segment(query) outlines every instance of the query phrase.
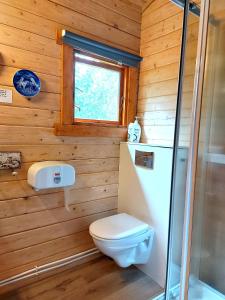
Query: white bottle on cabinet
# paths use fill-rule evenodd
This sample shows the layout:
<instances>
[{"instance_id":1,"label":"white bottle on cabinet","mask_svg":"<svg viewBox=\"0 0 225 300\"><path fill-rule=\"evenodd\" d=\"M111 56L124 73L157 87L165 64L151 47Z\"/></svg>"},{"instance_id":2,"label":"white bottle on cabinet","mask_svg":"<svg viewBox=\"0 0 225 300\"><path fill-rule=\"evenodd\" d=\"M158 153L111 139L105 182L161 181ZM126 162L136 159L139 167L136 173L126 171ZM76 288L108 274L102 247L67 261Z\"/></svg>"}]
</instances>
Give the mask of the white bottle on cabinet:
<instances>
[{"instance_id":1,"label":"white bottle on cabinet","mask_svg":"<svg viewBox=\"0 0 225 300\"><path fill-rule=\"evenodd\" d=\"M133 127L134 123L130 123L128 126L128 142L132 142L133 134Z\"/></svg>"},{"instance_id":2,"label":"white bottle on cabinet","mask_svg":"<svg viewBox=\"0 0 225 300\"><path fill-rule=\"evenodd\" d=\"M138 143L140 142L141 132L141 127L139 123L138 122L138 118L136 115L134 123L130 123L128 127L128 142L133 142Z\"/></svg>"}]
</instances>

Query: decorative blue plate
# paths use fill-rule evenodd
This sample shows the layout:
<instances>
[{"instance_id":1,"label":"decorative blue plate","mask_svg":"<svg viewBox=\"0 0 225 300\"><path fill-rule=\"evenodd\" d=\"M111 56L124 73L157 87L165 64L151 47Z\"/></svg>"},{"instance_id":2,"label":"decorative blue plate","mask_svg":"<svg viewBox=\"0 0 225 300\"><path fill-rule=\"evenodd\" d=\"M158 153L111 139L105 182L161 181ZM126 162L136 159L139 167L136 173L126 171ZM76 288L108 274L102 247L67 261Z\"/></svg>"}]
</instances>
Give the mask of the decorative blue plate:
<instances>
[{"instance_id":1,"label":"decorative blue plate","mask_svg":"<svg viewBox=\"0 0 225 300\"><path fill-rule=\"evenodd\" d=\"M39 77L33 72L29 70L28 70L23 69L16 72L13 78L13 83L16 90L21 94L26 97L31 97L35 96L40 92L41 84Z\"/></svg>"}]
</instances>

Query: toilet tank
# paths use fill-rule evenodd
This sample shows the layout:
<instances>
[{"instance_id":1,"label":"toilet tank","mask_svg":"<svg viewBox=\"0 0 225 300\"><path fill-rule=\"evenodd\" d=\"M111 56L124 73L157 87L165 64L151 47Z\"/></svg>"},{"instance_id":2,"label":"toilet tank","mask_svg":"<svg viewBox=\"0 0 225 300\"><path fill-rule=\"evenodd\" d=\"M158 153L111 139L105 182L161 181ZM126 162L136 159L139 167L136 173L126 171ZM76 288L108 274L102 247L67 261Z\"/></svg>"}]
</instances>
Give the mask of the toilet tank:
<instances>
[{"instance_id":1,"label":"toilet tank","mask_svg":"<svg viewBox=\"0 0 225 300\"><path fill-rule=\"evenodd\" d=\"M147 144L121 143L120 148L119 190L118 199L118 211L127 213L149 224L154 230L155 234L152 251L149 261L146 265L138 266L141 270L147 274L162 287L165 287L166 274L167 252L169 217L170 195L173 150L169 147L164 147L152 146ZM153 161L149 163L145 161L145 158L140 162L140 152L146 157L146 151L150 153L149 157L152 157ZM147 167L135 164L135 153L139 154L136 158L137 163L149 166Z\"/></svg>"}]
</instances>

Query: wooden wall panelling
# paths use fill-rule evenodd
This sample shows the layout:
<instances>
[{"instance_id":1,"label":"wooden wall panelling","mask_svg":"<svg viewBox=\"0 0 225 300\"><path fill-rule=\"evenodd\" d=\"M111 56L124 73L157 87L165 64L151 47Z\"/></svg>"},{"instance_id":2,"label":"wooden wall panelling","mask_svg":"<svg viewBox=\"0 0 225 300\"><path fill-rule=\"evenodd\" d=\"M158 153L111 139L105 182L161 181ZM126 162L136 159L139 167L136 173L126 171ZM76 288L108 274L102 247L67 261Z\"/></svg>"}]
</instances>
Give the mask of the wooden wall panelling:
<instances>
[{"instance_id":1,"label":"wooden wall panelling","mask_svg":"<svg viewBox=\"0 0 225 300\"><path fill-rule=\"evenodd\" d=\"M108 211L115 209L117 204L117 197L110 197L76 204L71 205L70 210L71 211L67 211L64 206L56 208L51 208L51 210L45 210L22 215L13 217L5 218L0 220L1 225L1 229L0 236L3 236L13 234L24 231L46 226L70 220L92 214L96 214L101 212Z\"/></svg>"},{"instance_id":2,"label":"wooden wall panelling","mask_svg":"<svg viewBox=\"0 0 225 300\"><path fill-rule=\"evenodd\" d=\"M60 60L59 58L52 57L44 55L38 53L34 53L29 50L26 50L5 45L1 44L1 48L0 65L13 67L33 69L35 71L51 75L55 75L60 76L61 69Z\"/></svg>"},{"instance_id":3,"label":"wooden wall panelling","mask_svg":"<svg viewBox=\"0 0 225 300\"><path fill-rule=\"evenodd\" d=\"M110 210L108 211L94 214L80 218L69 220L63 222L47 225L49 226L43 227L35 228L31 230L24 231L16 234L7 235L0 238L0 244L5 247L1 249L1 254L7 253L11 253L13 251L20 250L31 246L40 244L56 239L60 238L64 236L73 234L88 229L88 225L95 220L99 218L107 216L113 214L116 210Z\"/></svg>"},{"instance_id":4,"label":"wooden wall panelling","mask_svg":"<svg viewBox=\"0 0 225 300\"><path fill-rule=\"evenodd\" d=\"M35 101L27 101L27 99L21 95L16 92L15 91L11 86L3 85L1 85L1 88L11 89L13 94L13 106L8 104L1 104L1 107L7 106L8 107L25 107L37 109L46 109L52 111L58 111L60 106L60 94L55 94L47 92L48 93L42 92L41 92L35 97Z\"/></svg>"},{"instance_id":5,"label":"wooden wall panelling","mask_svg":"<svg viewBox=\"0 0 225 300\"><path fill-rule=\"evenodd\" d=\"M144 44L142 48L141 49L141 55L146 57L156 53L158 53L164 50L171 48L173 48L180 45L181 41L181 32L182 28L179 29L174 31L172 31L166 35L160 35L155 39L152 40L148 43ZM187 37L189 41L194 40L196 40L196 36L198 35L198 28L194 22L193 24L189 24L188 32L187 33Z\"/></svg>"},{"instance_id":6,"label":"wooden wall panelling","mask_svg":"<svg viewBox=\"0 0 225 300\"><path fill-rule=\"evenodd\" d=\"M181 12L179 8L175 5L170 5L171 3L166 0L161 0L163 1L155 1L149 5L151 5L151 7L144 12L142 18L142 22L141 26L142 30L143 30L155 24L157 24L161 21L163 21L169 18L170 17L175 15ZM163 5L163 11L160 9Z\"/></svg>"},{"instance_id":7,"label":"wooden wall panelling","mask_svg":"<svg viewBox=\"0 0 225 300\"><path fill-rule=\"evenodd\" d=\"M141 118L142 132L142 141L153 144L172 146L173 142L177 93L180 56L181 37L182 31L183 11L168 0L163 1L155 0L143 13L141 32L141 54L144 58L141 64L139 83L138 110L138 114ZM188 142L192 97L193 86L195 66L196 51L198 32L198 17L190 17L189 20L187 36L188 40L186 52L186 57L183 104L183 108L181 134L181 138L183 145Z\"/></svg>"},{"instance_id":8,"label":"wooden wall panelling","mask_svg":"<svg viewBox=\"0 0 225 300\"><path fill-rule=\"evenodd\" d=\"M13 104L1 104L0 115L0 147L2 151L21 151L23 164L17 176L13 177L9 171L0 171L0 275L1 279L17 274L38 265L66 257L85 250L94 246L88 233L88 227L90 223L99 218L116 213L119 160L119 146L120 138L106 138L56 137L54 133L53 124L59 121L61 89L61 46L56 43L56 30L66 29L139 55L141 18L141 7L124 0L104 1L98 0L81 2L54 0L56 1L42 0L38 1L28 0L21 1L15 0L10 1L0 0L0 86L13 90ZM63 160L75 166L77 173L77 180L75 186L71 189L70 212L64 208L64 196L62 190L49 190L36 192L27 184L26 179L27 170L32 163L45 160ZM37 73L41 80L41 91L39 95L29 101L16 92L13 86L12 79L16 71L22 68L28 68Z\"/></svg>"},{"instance_id":9,"label":"wooden wall panelling","mask_svg":"<svg viewBox=\"0 0 225 300\"><path fill-rule=\"evenodd\" d=\"M99 6L99 9L95 11L98 12L95 18L91 18L72 10L65 7L61 5L56 4L48 0L42 0L35 2L31 0L26 0L22 2L15 0L10 1L10 6L20 9L26 12L30 12L30 6L32 9L32 13L38 16L56 23L61 27L73 28L73 32L80 32L97 36L102 40L107 41L112 44L120 46L120 47L134 52L139 54L139 37L136 37L129 33L124 32L119 29L115 26L110 26L97 20L98 16L102 14L102 11ZM7 4L9 2L5 0L1 0L1 3Z\"/></svg>"},{"instance_id":10,"label":"wooden wall panelling","mask_svg":"<svg viewBox=\"0 0 225 300\"><path fill-rule=\"evenodd\" d=\"M44 211L42 210L64 207L64 193L62 192L57 193L52 193L43 195L12 199L8 200L0 201L0 219L18 216L19 215L26 215L30 213ZM108 184L110 185L99 186L76 190L71 190L71 199L68 201L71 206L71 210L76 205L81 203L104 198L113 197L117 197L117 192L118 184ZM1 250L4 251L4 249Z\"/></svg>"},{"instance_id":11,"label":"wooden wall panelling","mask_svg":"<svg viewBox=\"0 0 225 300\"><path fill-rule=\"evenodd\" d=\"M62 238L47 242L43 244L39 244L34 246L25 248L17 251L1 255L2 259L1 260L1 270L3 274L6 270L11 269L15 267L18 267L27 263L38 260L44 257L50 256L64 251L73 248L76 252L76 248L82 245L89 244L90 246L91 241L91 237L86 238L88 235L86 231L82 231L82 232L62 237Z\"/></svg>"},{"instance_id":12,"label":"wooden wall panelling","mask_svg":"<svg viewBox=\"0 0 225 300\"><path fill-rule=\"evenodd\" d=\"M60 77L36 72L37 74L40 78L42 84L41 87L41 91L53 95L55 98L60 92ZM4 68L1 68L1 85L5 86L12 87L12 80L14 75L19 69L19 68L4 66ZM40 105L39 103L35 104L37 101L33 102L30 102L30 104L26 102L25 102L27 106L30 105ZM21 95L15 92L14 97L18 97ZM40 97L36 96L35 100L37 100L37 97ZM21 99L25 99L22 96ZM58 105L56 102L56 106L58 107Z\"/></svg>"},{"instance_id":13,"label":"wooden wall panelling","mask_svg":"<svg viewBox=\"0 0 225 300\"><path fill-rule=\"evenodd\" d=\"M164 82L158 82L153 84L140 87L139 91L139 95L140 99L147 99L153 97L164 95L171 95L176 94L177 90L177 79L173 79L171 80L167 80ZM191 92L192 92L193 82L194 78L192 74L191 76L185 76L184 88L183 89L184 93Z\"/></svg>"},{"instance_id":14,"label":"wooden wall panelling","mask_svg":"<svg viewBox=\"0 0 225 300\"><path fill-rule=\"evenodd\" d=\"M22 151L23 157L23 162L31 162L47 160L53 160L54 158L58 160L88 159L99 158L119 158L119 146L117 140L117 144L113 144L114 140L112 138L112 145L109 140L100 140L98 145L98 139L86 140L88 139L83 140L79 139L74 141L75 145L71 143L72 144L49 144L39 144L41 145L33 144L23 144L18 146L14 143L10 145L3 144L2 149L4 151L10 150L8 151L14 151L17 149ZM46 145L48 145L48 149L46 149Z\"/></svg>"},{"instance_id":15,"label":"wooden wall panelling","mask_svg":"<svg viewBox=\"0 0 225 300\"><path fill-rule=\"evenodd\" d=\"M107 157L105 158L89 158L85 160L84 159L78 160L80 159L74 160L68 160L68 163L72 165L76 168L76 173L77 175L82 174L86 174L99 172L110 171L114 171L118 170L119 164L119 158L115 157L116 158ZM21 180L26 179L27 175L27 172L32 163L31 161L29 162L24 162L21 167L22 168L17 170L18 175L17 173L14 177L6 170L2 170L0 176L0 182L4 181L8 181Z\"/></svg>"},{"instance_id":16,"label":"wooden wall panelling","mask_svg":"<svg viewBox=\"0 0 225 300\"><path fill-rule=\"evenodd\" d=\"M0 142L4 145L18 145L18 138L20 141L20 145L27 145L31 144L36 145L40 144L44 145L48 144L53 145L63 145L69 144L71 145L76 143L79 144L83 142L85 144L93 144L94 140L96 144L98 140L97 138L93 138L89 140L81 137L76 138L70 137L66 137L54 136L54 128L38 127L34 127L28 126L30 127L12 126L0 125ZM113 141L117 140L118 143L119 138L112 138ZM101 140L104 138L100 138L99 142L101 145ZM116 148L112 142L112 150L114 146ZM55 149L56 152L60 147ZM110 137L108 140L110 144ZM10 135L10 139L8 138ZM118 150L118 145L117 148Z\"/></svg>"},{"instance_id":17,"label":"wooden wall panelling","mask_svg":"<svg viewBox=\"0 0 225 300\"><path fill-rule=\"evenodd\" d=\"M31 51L35 53L37 53L48 56L58 58L60 53L60 49L59 45L57 45L53 39L51 39L29 32L3 24L0 24L0 42L5 45L13 47Z\"/></svg>"},{"instance_id":18,"label":"wooden wall panelling","mask_svg":"<svg viewBox=\"0 0 225 300\"><path fill-rule=\"evenodd\" d=\"M130 19L128 23L127 17L125 17L120 14L117 13L119 12L114 12L114 10L109 10L109 9L99 5L92 1L88 0L82 1L84 0L75 0L77 1L69 0L53 0L53 2L86 16L90 18L90 17L110 26L113 27L120 29L120 30L128 33L139 38L140 36L140 26L137 26L137 22L136 22L131 19ZM95 12L100 9L102 13L96 14L97 13Z\"/></svg>"},{"instance_id":19,"label":"wooden wall panelling","mask_svg":"<svg viewBox=\"0 0 225 300\"><path fill-rule=\"evenodd\" d=\"M26 108L16 107L2 106L0 112L1 125L14 125L25 126L46 127L53 127L53 126L59 119L59 113L58 111L50 110L36 109Z\"/></svg>"},{"instance_id":20,"label":"wooden wall panelling","mask_svg":"<svg viewBox=\"0 0 225 300\"><path fill-rule=\"evenodd\" d=\"M41 190L37 192L35 191L29 186L28 185L26 180L17 180L19 181L15 181L1 182L0 185L1 191L2 191L0 195L0 200L10 199L23 197L36 195L36 194L40 195L51 192L51 190ZM103 172L87 174L84 174L77 176L77 180L74 189L86 188L88 187L108 184L115 183L117 183L118 171L112 171L110 172Z\"/></svg>"},{"instance_id":21,"label":"wooden wall panelling","mask_svg":"<svg viewBox=\"0 0 225 300\"><path fill-rule=\"evenodd\" d=\"M146 5L153 0L137 0L139 1L133 0L127 0L129 1L125 0L129 3L131 3L138 8L136 9L140 8L139 7L143 10L145 6Z\"/></svg>"},{"instance_id":22,"label":"wooden wall panelling","mask_svg":"<svg viewBox=\"0 0 225 300\"><path fill-rule=\"evenodd\" d=\"M153 11L157 9L161 6L163 6L166 2L167 4L167 0L156 1L154 0L155 1L150 1L151 9L151 11ZM150 10L146 9L142 12L142 24L143 22L144 16L148 15L149 11Z\"/></svg>"},{"instance_id":23,"label":"wooden wall panelling","mask_svg":"<svg viewBox=\"0 0 225 300\"><path fill-rule=\"evenodd\" d=\"M149 70L143 71L142 75L140 79L139 84L140 88L162 81L172 80L173 79L177 79L177 70L179 67L179 62L175 62L170 64ZM185 74L186 76L191 75L193 76L193 69L195 66L195 59L190 59L188 60L187 61L187 65L185 70Z\"/></svg>"},{"instance_id":24,"label":"wooden wall panelling","mask_svg":"<svg viewBox=\"0 0 225 300\"><path fill-rule=\"evenodd\" d=\"M170 33L174 31L182 28L182 20L183 18L182 13L180 13L173 16L149 27L141 31L143 44L142 46L146 47L151 44L151 41L158 38L160 36L165 36ZM172 2L171 5L174 5ZM163 9L163 7L159 8L162 9Z\"/></svg>"},{"instance_id":25,"label":"wooden wall panelling","mask_svg":"<svg viewBox=\"0 0 225 300\"><path fill-rule=\"evenodd\" d=\"M141 16L142 16L140 7L138 7L135 5L131 5L131 3L127 3L127 1L119 0L93 0L93 2L98 3L98 4L116 12L119 14L124 16L140 24L141 22Z\"/></svg>"}]
</instances>

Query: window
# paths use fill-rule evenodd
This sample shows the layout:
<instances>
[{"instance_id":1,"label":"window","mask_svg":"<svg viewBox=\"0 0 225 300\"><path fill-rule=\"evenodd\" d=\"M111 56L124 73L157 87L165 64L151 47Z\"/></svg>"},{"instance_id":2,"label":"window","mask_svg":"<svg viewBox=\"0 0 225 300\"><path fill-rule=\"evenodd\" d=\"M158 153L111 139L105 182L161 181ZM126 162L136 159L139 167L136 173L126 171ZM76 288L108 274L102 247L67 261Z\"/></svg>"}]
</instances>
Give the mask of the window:
<instances>
[{"instance_id":1,"label":"window","mask_svg":"<svg viewBox=\"0 0 225 300\"><path fill-rule=\"evenodd\" d=\"M74 118L75 122L79 122L111 124L121 124L121 118L123 99L123 78L124 68L108 62L83 54L75 53L75 71L74 78L75 76L74 85Z\"/></svg>"},{"instance_id":2,"label":"window","mask_svg":"<svg viewBox=\"0 0 225 300\"><path fill-rule=\"evenodd\" d=\"M61 136L117 137L122 138L126 138L127 132L127 125L133 120L136 112L138 74L138 65L141 59L140 57L81 36L63 30L58 40L62 47L62 63L61 122L55 125L55 134Z\"/></svg>"}]
</instances>

